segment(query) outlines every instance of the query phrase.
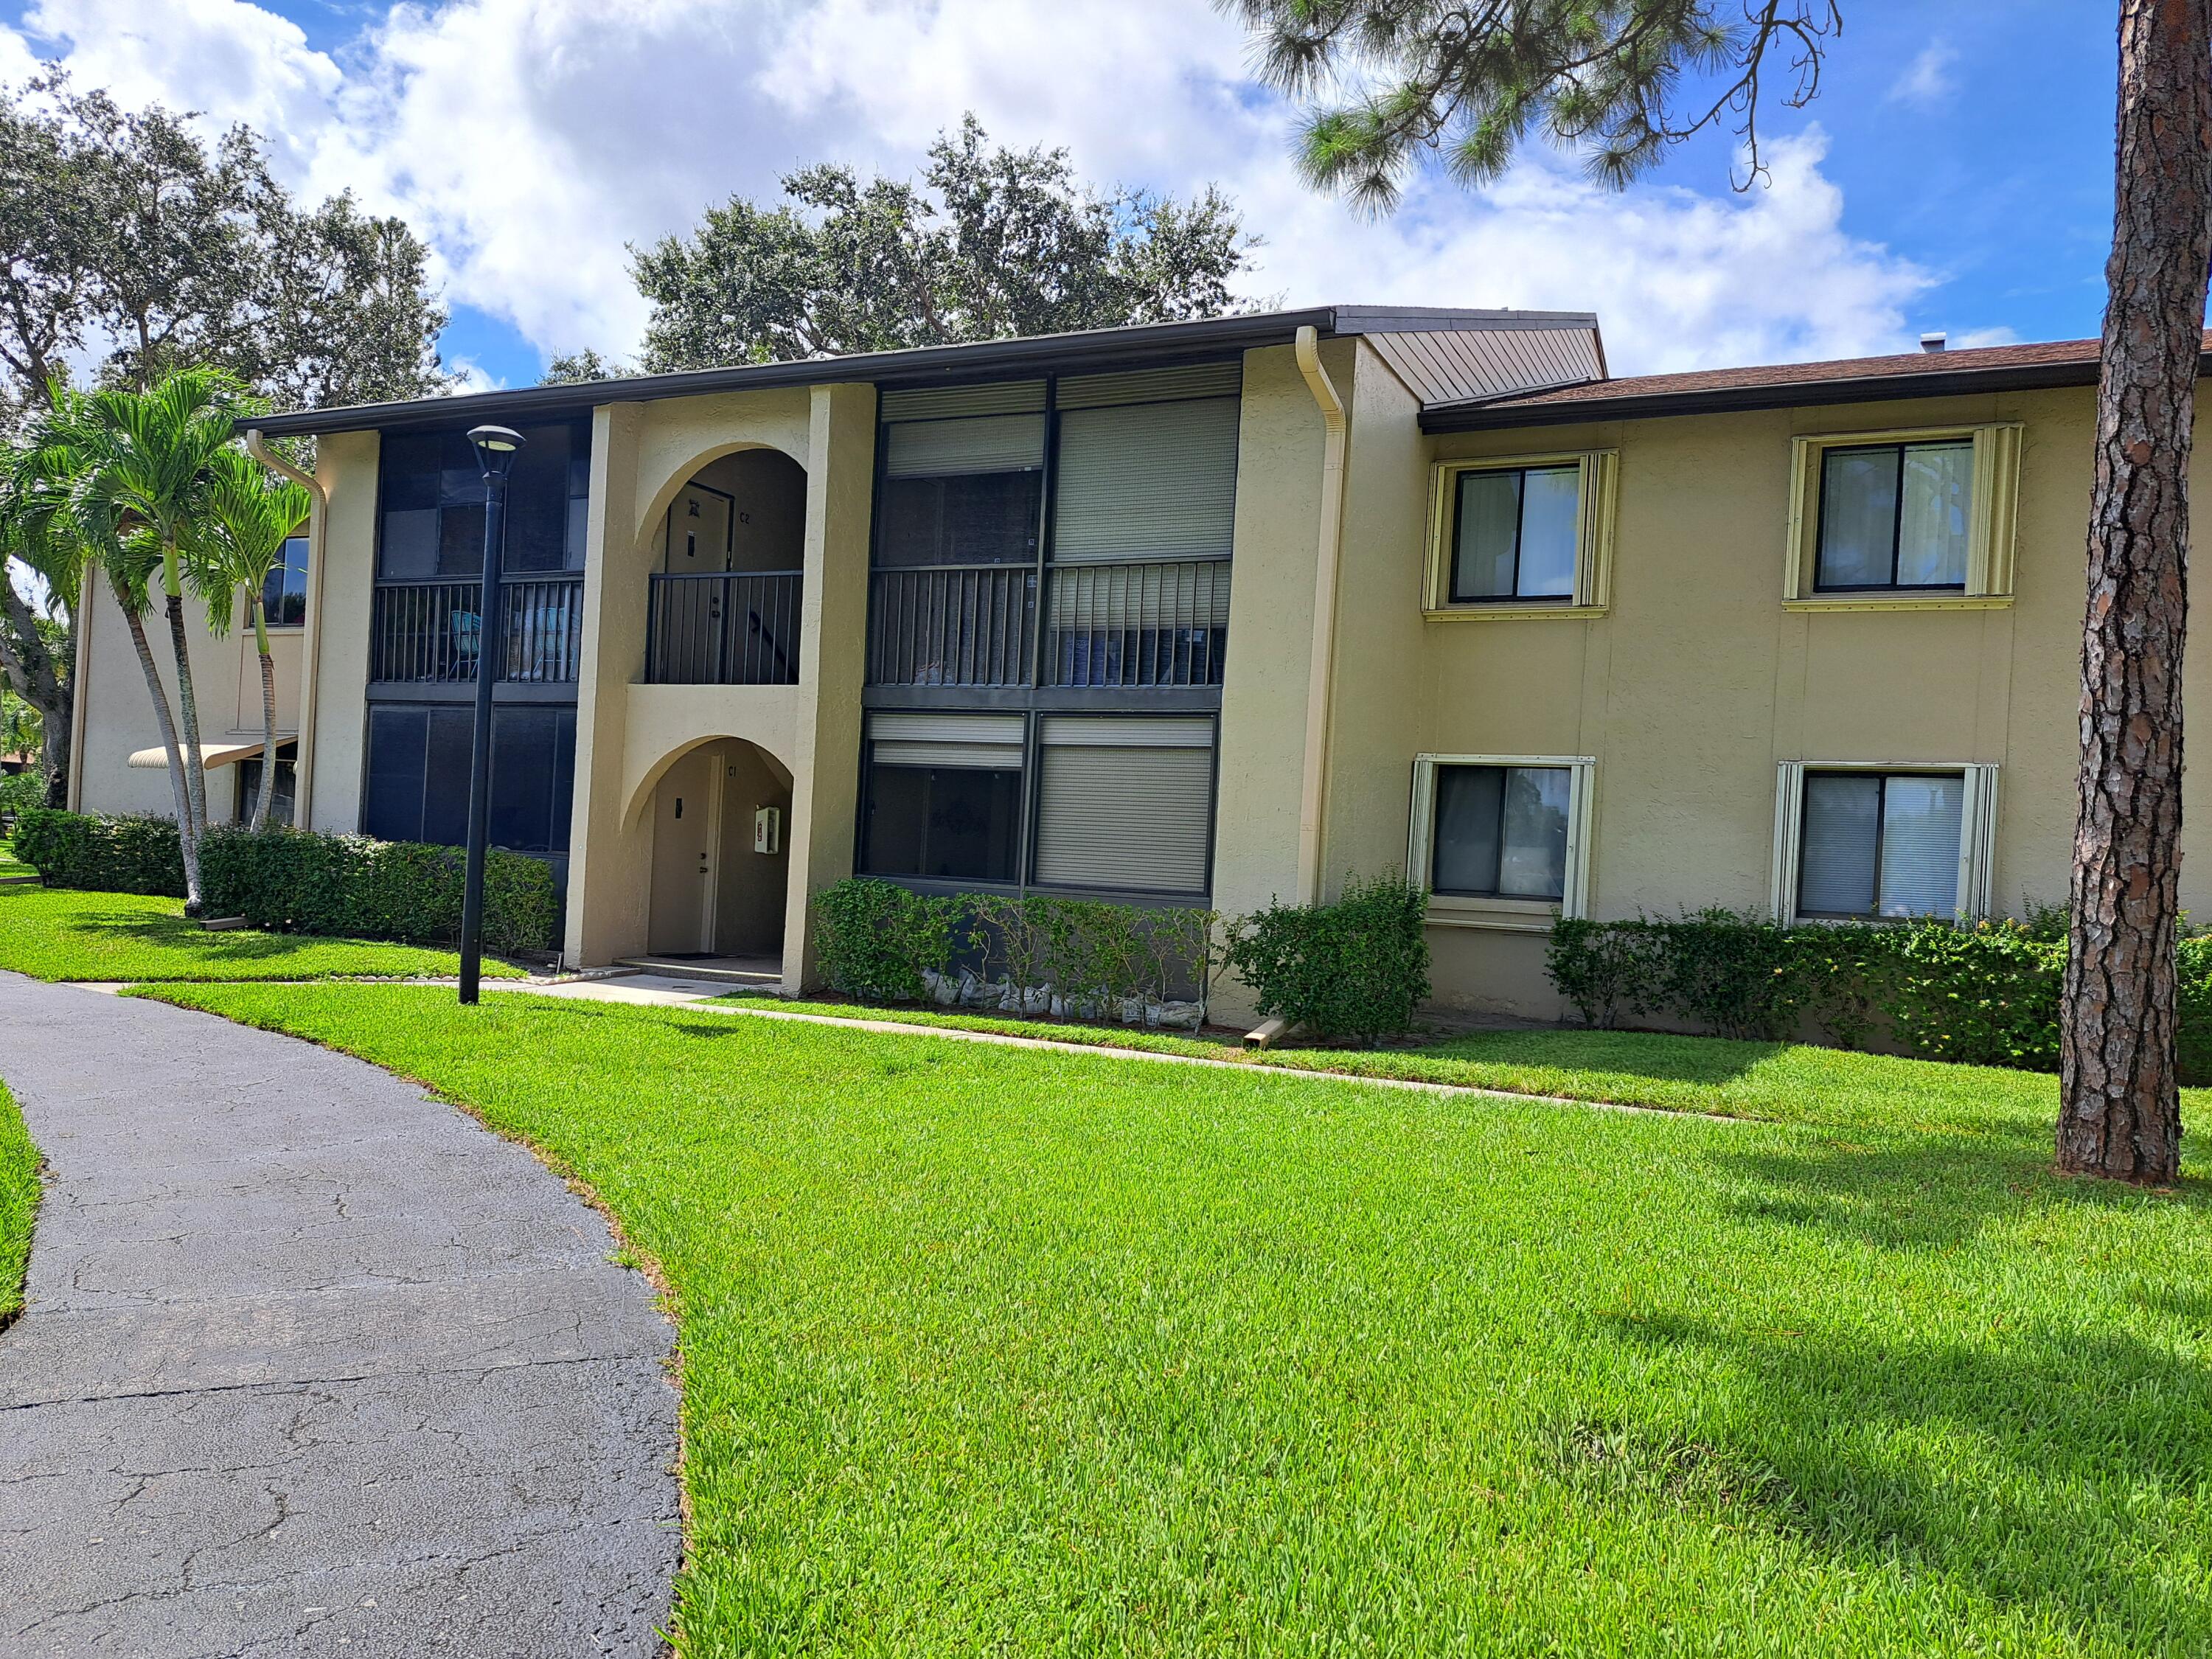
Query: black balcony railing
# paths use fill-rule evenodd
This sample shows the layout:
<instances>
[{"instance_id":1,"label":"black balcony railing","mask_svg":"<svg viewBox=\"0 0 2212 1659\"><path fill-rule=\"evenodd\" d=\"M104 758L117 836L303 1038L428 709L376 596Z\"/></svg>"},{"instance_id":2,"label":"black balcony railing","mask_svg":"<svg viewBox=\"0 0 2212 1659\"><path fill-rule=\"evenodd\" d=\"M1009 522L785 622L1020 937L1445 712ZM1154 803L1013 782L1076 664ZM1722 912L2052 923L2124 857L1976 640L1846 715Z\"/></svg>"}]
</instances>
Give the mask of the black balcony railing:
<instances>
[{"instance_id":1,"label":"black balcony railing","mask_svg":"<svg viewBox=\"0 0 2212 1659\"><path fill-rule=\"evenodd\" d=\"M1056 686L1124 687L1213 686L1222 684L1230 598L1231 562L1221 560L1058 566L1050 571L1045 647L1049 684Z\"/></svg>"},{"instance_id":2,"label":"black balcony railing","mask_svg":"<svg viewBox=\"0 0 2212 1659\"><path fill-rule=\"evenodd\" d=\"M798 683L801 572L657 574L651 577L646 677L647 683L702 684L791 684Z\"/></svg>"},{"instance_id":3,"label":"black balcony railing","mask_svg":"<svg viewBox=\"0 0 2212 1659\"><path fill-rule=\"evenodd\" d=\"M872 573L867 678L874 684L946 686L1014 686L1031 684L1038 574L1030 565L972 565L878 569Z\"/></svg>"},{"instance_id":4,"label":"black balcony railing","mask_svg":"<svg viewBox=\"0 0 2212 1659\"><path fill-rule=\"evenodd\" d=\"M473 682L477 677L480 636L480 585L473 580L379 585L373 603L370 678L380 682ZM504 609L502 678L511 683L572 684L577 680L580 653L582 578L571 576L546 580L504 580L501 588Z\"/></svg>"}]
</instances>

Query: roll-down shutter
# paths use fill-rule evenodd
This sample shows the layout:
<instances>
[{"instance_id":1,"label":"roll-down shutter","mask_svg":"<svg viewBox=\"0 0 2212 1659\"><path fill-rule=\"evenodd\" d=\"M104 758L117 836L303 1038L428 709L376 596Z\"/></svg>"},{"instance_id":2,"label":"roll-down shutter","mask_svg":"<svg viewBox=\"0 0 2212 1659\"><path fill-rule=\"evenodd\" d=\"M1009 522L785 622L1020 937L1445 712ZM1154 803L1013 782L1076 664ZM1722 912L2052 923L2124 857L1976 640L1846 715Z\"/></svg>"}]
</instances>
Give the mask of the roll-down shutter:
<instances>
[{"instance_id":1,"label":"roll-down shutter","mask_svg":"<svg viewBox=\"0 0 2212 1659\"><path fill-rule=\"evenodd\" d=\"M1223 398L1066 410L1060 417L1058 480L1052 557L1060 563L1091 563L1230 556L1233 544L1239 399Z\"/></svg>"},{"instance_id":2,"label":"roll-down shutter","mask_svg":"<svg viewBox=\"0 0 2212 1659\"><path fill-rule=\"evenodd\" d=\"M1213 766L1212 722L1205 719L1049 716L1042 720L1036 873L1040 884L1196 896L1207 890Z\"/></svg>"}]
</instances>

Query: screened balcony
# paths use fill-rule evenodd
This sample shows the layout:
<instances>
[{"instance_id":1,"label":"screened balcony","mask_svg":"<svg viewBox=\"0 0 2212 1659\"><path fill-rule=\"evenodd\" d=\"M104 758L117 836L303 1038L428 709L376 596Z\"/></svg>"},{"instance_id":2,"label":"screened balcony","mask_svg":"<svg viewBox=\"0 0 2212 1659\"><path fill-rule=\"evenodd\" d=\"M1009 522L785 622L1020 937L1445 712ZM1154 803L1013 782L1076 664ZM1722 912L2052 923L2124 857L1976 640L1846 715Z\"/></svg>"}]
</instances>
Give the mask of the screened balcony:
<instances>
[{"instance_id":1,"label":"screened balcony","mask_svg":"<svg viewBox=\"0 0 2212 1659\"><path fill-rule=\"evenodd\" d=\"M666 573L652 574L645 681L658 684L793 684L798 682L801 572L793 571Z\"/></svg>"},{"instance_id":2,"label":"screened balcony","mask_svg":"<svg viewBox=\"0 0 2212 1659\"><path fill-rule=\"evenodd\" d=\"M466 579L382 583L375 588L372 611L370 679L374 682L421 684L473 683L477 678L481 640L481 586L477 580ZM511 683L575 684L580 657L582 578L577 575L526 580L508 576L502 584L504 650L500 678Z\"/></svg>"}]
</instances>

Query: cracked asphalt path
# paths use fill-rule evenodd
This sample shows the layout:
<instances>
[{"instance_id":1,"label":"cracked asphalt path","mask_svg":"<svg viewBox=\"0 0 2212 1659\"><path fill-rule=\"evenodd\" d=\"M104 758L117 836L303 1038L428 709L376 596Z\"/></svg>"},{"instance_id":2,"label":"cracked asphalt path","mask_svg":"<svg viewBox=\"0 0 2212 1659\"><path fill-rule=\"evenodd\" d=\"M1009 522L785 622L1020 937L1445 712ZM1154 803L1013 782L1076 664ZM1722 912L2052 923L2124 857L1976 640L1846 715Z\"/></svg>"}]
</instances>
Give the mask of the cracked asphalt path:
<instances>
[{"instance_id":1,"label":"cracked asphalt path","mask_svg":"<svg viewBox=\"0 0 2212 1659\"><path fill-rule=\"evenodd\" d=\"M0 974L0 1068L49 1164L21 1317L0 1336L0 1656L492 1656L650 1655L659 1651L679 1551L676 1397L664 1367L673 1338L643 1277L613 1264L607 1224L525 1151L366 1062L196 1012Z\"/></svg>"}]
</instances>

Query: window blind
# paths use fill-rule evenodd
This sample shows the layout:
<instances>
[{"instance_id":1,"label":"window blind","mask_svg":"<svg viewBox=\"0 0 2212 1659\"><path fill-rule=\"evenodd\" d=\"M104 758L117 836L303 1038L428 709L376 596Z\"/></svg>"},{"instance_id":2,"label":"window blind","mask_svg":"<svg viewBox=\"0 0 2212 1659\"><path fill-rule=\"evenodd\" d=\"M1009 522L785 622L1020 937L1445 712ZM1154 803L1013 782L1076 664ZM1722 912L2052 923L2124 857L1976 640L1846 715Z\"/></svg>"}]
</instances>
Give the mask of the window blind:
<instances>
[{"instance_id":1,"label":"window blind","mask_svg":"<svg viewBox=\"0 0 2212 1659\"><path fill-rule=\"evenodd\" d=\"M1045 386L1042 380L941 388L886 391L879 400L879 416L885 421L930 419L1043 410L1045 407Z\"/></svg>"},{"instance_id":2,"label":"window blind","mask_svg":"<svg viewBox=\"0 0 2212 1659\"><path fill-rule=\"evenodd\" d=\"M1060 716L1042 721L1036 876L1041 884L1192 895L1206 890L1213 764L1211 722L1204 720Z\"/></svg>"},{"instance_id":3,"label":"window blind","mask_svg":"<svg viewBox=\"0 0 2212 1659\"><path fill-rule=\"evenodd\" d=\"M866 731L876 764L932 768L964 768L1019 771L1023 763L1024 718L1018 714L910 713L885 711L870 714Z\"/></svg>"},{"instance_id":4,"label":"window blind","mask_svg":"<svg viewBox=\"0 0 2212 1659\"><path fill-rule=\"evenodd\" d=\"M1960 777L1892 775L1885 781L1881 864L1880 909L1885 916L1949 915L1956 910L1964 787Z\"/></svg>"},{"instance_id":5,"label":"window blind","mask_svg":"<svg viewBox=\"0 0 2212 1659\"><path fill-rule=\"evenodd\" d=\"M885 475L890 477L944 477L1016 471L1042 467L1046 421L1042 414L1018 414L897 423L887 428Z\"/></svg>"},{"instance_id":6,"label":"window blind","mask_svg":"<svg viewBox=\"0 0 2212 1659\"><path fill-rule=\"evenodd\" d=\"M1061 415L1053 557L1060 562L1110 562L1229 556L1232 550L1240 404L1234 397L1191 401L1072 410Z\"/></svg>"},{"instance_id":7,"label":"window blind","mask_svg":"<svg viewBox=\"0 0 2212 1659\"><path fill-rule=\"evenodd\" d=\"M1056 406L1065 410L1138 403L1237 396L1241 395L1241 362L1232 362L1175 368L1066 377L1059 381L1056 390Z\"/></svg>"}]
</instances>

